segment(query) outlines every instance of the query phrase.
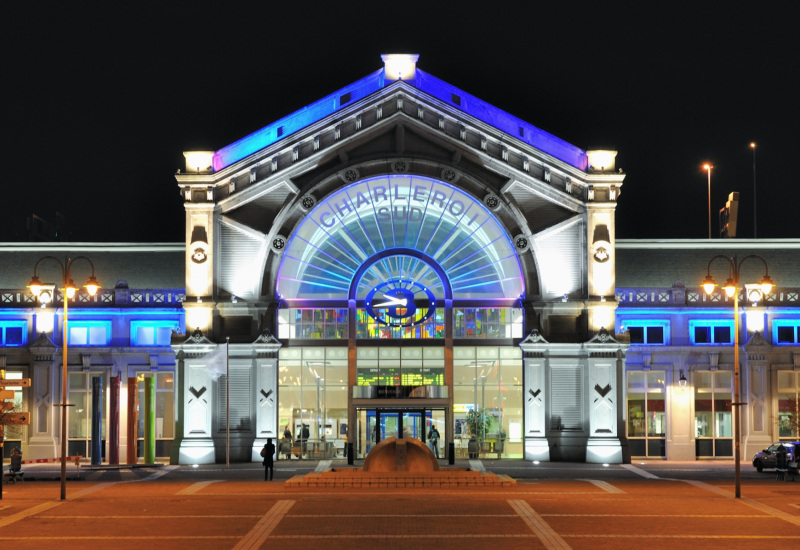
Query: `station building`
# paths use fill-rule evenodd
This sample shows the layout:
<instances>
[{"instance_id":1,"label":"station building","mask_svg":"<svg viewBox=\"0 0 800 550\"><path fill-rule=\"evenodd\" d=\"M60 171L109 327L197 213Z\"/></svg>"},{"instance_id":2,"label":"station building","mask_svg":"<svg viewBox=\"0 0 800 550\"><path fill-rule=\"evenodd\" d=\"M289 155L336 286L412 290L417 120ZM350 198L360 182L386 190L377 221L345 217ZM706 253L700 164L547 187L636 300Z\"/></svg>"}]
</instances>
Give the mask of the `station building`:
<instances>
[{"instance_id":1,"label":"station building","mask_svg":"<svg viewBox=\"0 0 800 550\"><path fill-rule=\"evenodd\" d=\"M417 55L385 55L380 70L217 151L191 151L175 179L186 204L184 244L0 244L0 365L9 377L32 377L32 388L16 388L18 408L31 411L31 425L7 429L7 451L19 445L30 458L59 457L61 387L66 333L70 453L110 460L169 458L174 464L256 460L265 441L291 431L292 459L342 457L349 442L356 457L363 458L377 441L394 436L428 440L432 425L439 429L439 455L621 463L634 458L680 459L733 457L732 418L741 410L744 458L776 439L796 437L798 351L797 256L800 240L623 241L616 238L615 213L624 178L611 150L582 150L417 68ZM744 259L742 274L760 281L766 268L777 286L764 296L743 282L736 326L733 303L718 288L709 297L699 287L708 273L724 282L732 256ZM103 288L94 297L80 291L70 304L66 331L62 292L55 288L49 303L33 297L25 287L33 274L56 282L96 276ZM739 327L743 405L735 407L733 343Z\"/></svg>"}]
</instances>

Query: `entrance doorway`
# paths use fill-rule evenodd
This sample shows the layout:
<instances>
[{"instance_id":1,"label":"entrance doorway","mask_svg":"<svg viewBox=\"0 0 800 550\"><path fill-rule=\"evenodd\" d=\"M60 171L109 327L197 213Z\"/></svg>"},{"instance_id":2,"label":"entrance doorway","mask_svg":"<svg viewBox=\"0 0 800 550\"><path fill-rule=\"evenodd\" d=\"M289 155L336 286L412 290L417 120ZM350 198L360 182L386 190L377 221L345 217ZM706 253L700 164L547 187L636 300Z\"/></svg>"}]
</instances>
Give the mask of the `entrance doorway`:
<instances>
[{"instance_id":1,"label":"entrance doorway","mask_svg":"<svg viewBox=\"0 0 800 550\"><path fill-rule=\"evenodd\" d=\"M364 458L376 444L388 438L394 437L413 438L418 439L430 447L429 436L434 425L439 433L437 445L439 449L432 449L439 457L444 458L444 449L446 438L446 425L444 409L407 408L358 408L357 412L358 422L358 431L355 450L357 458Z\"/></svg>"}]
</instances>

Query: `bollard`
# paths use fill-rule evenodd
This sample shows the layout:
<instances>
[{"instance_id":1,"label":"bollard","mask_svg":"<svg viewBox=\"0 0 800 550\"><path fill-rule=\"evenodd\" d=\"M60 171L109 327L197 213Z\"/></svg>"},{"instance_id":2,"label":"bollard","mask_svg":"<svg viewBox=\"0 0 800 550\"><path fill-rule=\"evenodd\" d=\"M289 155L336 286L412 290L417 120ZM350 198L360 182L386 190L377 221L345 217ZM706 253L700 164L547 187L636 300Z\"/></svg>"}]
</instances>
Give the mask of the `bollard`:
<instances>
[{"instance_id":1,"label":"bollard","mask_svg":"<svg viewBox=\"0 0 800 550\"><path fill-rule=\"evenodd\" d=\"M353 465L354 463L354 457L353 444L352 442L348 442L347 444L346 442L347 448L347 461L348 465Z\"/></svg>"},{"instance_id":2,"label":"bollard","mask_svg":"<svg viewBox=\"0 0 800 550\"><path fill-rule=\"evenodd\" d=\"M448 464L450 465L454 465L455 459L455 447L454 442L450 442L449 444L448 442Z\"/></svg>"}]
</instances>

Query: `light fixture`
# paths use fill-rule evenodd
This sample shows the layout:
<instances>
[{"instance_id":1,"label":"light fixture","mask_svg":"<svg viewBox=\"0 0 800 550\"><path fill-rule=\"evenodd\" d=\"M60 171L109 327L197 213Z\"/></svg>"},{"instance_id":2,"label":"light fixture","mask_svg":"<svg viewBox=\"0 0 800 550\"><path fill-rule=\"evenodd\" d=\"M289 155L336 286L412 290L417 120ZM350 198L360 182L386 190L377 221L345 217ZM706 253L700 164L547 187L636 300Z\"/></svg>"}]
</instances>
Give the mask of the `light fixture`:
<instances>
[{"instance_id":1,"label":"light fixture","mask_svg":"<svg viewBox=\"0 0 800 550\"><path fill-rule=\"evenodd\" d=\"M733 297L737 290L735 282L730 278L728 278L723 288L726 294L729 298Z\"/></svg>"},{"instance_id":2,"label":"light fixture","mask_svg":"<svg viewBox=\"0 0 800 550\"><path fill-rule=\"evenodd\" d=\"M716 284L712 276L709 273L702 284L705 291L708 295L712 294Z\"/></svg>"},{"instance_id":3,"label":"light fixture","mask_svg":"<svg viewBox=\"0 0 800 550\"><path fill-rule=\"evenodd\" d=\"M70 279L65 287L65 292L67 296L67 298L72 299L75 295L77 291L77 287L72 279Z\"/></svg>"},{"instance_id":4,"label":"light fixture","mask_svg":"<svg viewBox=\"0 0 800 550\"><path fill-rule=\"evenodd\" d=\"M95 276L92 274L84 286L89 294L90 296L94 296L101 287L100 286Z\"/></svg>"},{"instance_id":5,"label":"light fixture","mask_svg":"<svg viewBox=\"0 0 800 550\"><path fill-rule=\"evenodd\" d=\"M34 275L31 280L27 287L31 291L32 295L38 298L42 290L42 284L39 278Z\"/></svg>"},{"instance_id":6,"label":"light fixture","mask_svg":"<svg viewBox=\"0 0 800 550\"><path fill-rule=\"evenodd\" d=\"M688 382L686 377L684 373L681 369L680 373L679 384L681 388L685 388Z\"/></svg>"},{"instance_id":7,"label":"light fixture","mask_svg":"<svg viewBox=\"0 0 800 550\"><path fill-rule=\"evenodd\" d=\"M741 282L741 271L743 264L750 260L756 260L763 264L764 270L764 277L759 285L760 289L765 295L771 291L774 285L768 274L768 267L766 262L762 257L755 255L748 255L740 260L737 256L729 257L722 255L716 255L709 260L706 276L703 283L704 290L710 294L713 289L713 280L710 274L711 264L718 260L727 262L729 270L729 276L724 288L727 296L733 299L733 370L735 407L734 422L734 469L735 483L734 498L741 498L741 419L742 415L740 407L744 404L741 397L739 349L740 316L739 305L739 289ZM684 377L682 370L679 383L683 383ZM707 166L710 176L711 166ZM743 288L748 289L746 283ZM745 297L750 294L746 292Z\"/></svg>"},{"instance_id":8,"label":"light fixture","mask_svg":"<svg viewBox=\"0 0 800 550\"><path fill-rule=\"evenodd\" d=\"M761 290L765 296L770 293L774 285L773 281L771 279L768 275L765 275L761 282Z\"/></svg>"},{"instance_id":9,"label":"light fixture","mask_svg":"<svg viewBox=\"0 0 800 550\"><path fill-rule=\"evenodd\" d=\"M62 342L61 402L54 405L61 407L61 451L60 455L61 471L61 500L66 500L66 470L68 429L67 431L68 365L68 359L69 337L68 332L69 300L73 298L78 290L72 278L72 269L76 261L83 261L89 264L91 275L86 285L87 290L90 295L94 295L100 287L94 275L94 265L86 256L79 256L71 259L67 257L63 262L53 256L44 256L37 261L34 267L34 273L27 287L30 289L31 294L41 302L43 308L49 301L54 301L56 284L42 284L37 274L38 268L43 261L55 262L61 270L61 284L63 289Z\"/></svg>"}]
</instances>

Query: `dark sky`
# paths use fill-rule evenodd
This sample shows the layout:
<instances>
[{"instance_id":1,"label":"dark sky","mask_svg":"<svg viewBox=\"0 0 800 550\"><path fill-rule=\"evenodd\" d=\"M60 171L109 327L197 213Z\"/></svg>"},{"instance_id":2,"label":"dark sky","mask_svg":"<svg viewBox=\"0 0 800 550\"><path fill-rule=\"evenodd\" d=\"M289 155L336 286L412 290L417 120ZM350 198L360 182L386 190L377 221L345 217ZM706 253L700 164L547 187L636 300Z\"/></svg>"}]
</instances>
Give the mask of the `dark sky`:
<instances>
[{"instance_id":1,"label":"dark sky","mask_svg":"<svg viewBox=\"0 0 800 550\"><path fill-rule=\"evenodd\" d=\"M712 207L716 234L716 214L730 191L740 191L739 237L753 237L753 155L748 143L757 141L758 237L800 237L794 222L800 191L791 159L798 157L800 116L798 9L791 1L752 3L747 9L734 7L743 3L706 1L684 8L673 2L488 2L472 11L463 3L413 2L249 2L245 4L171 1L158 4L62 3L7 2L0 10L3 57L3 103L0 241L26 240L25 221L32 213L54 222L58 211L66 221L66 233L71 241L176 242L183 240L184 212L173 173L183 166L183 150L217 149L382 67L381 52L420 53L418 67L581 148L613 148L619 151L617 163L627 174L617 208L617 238L707 238L707 179L701 163L712 161Z\"/></svg>"}]
</instances>

